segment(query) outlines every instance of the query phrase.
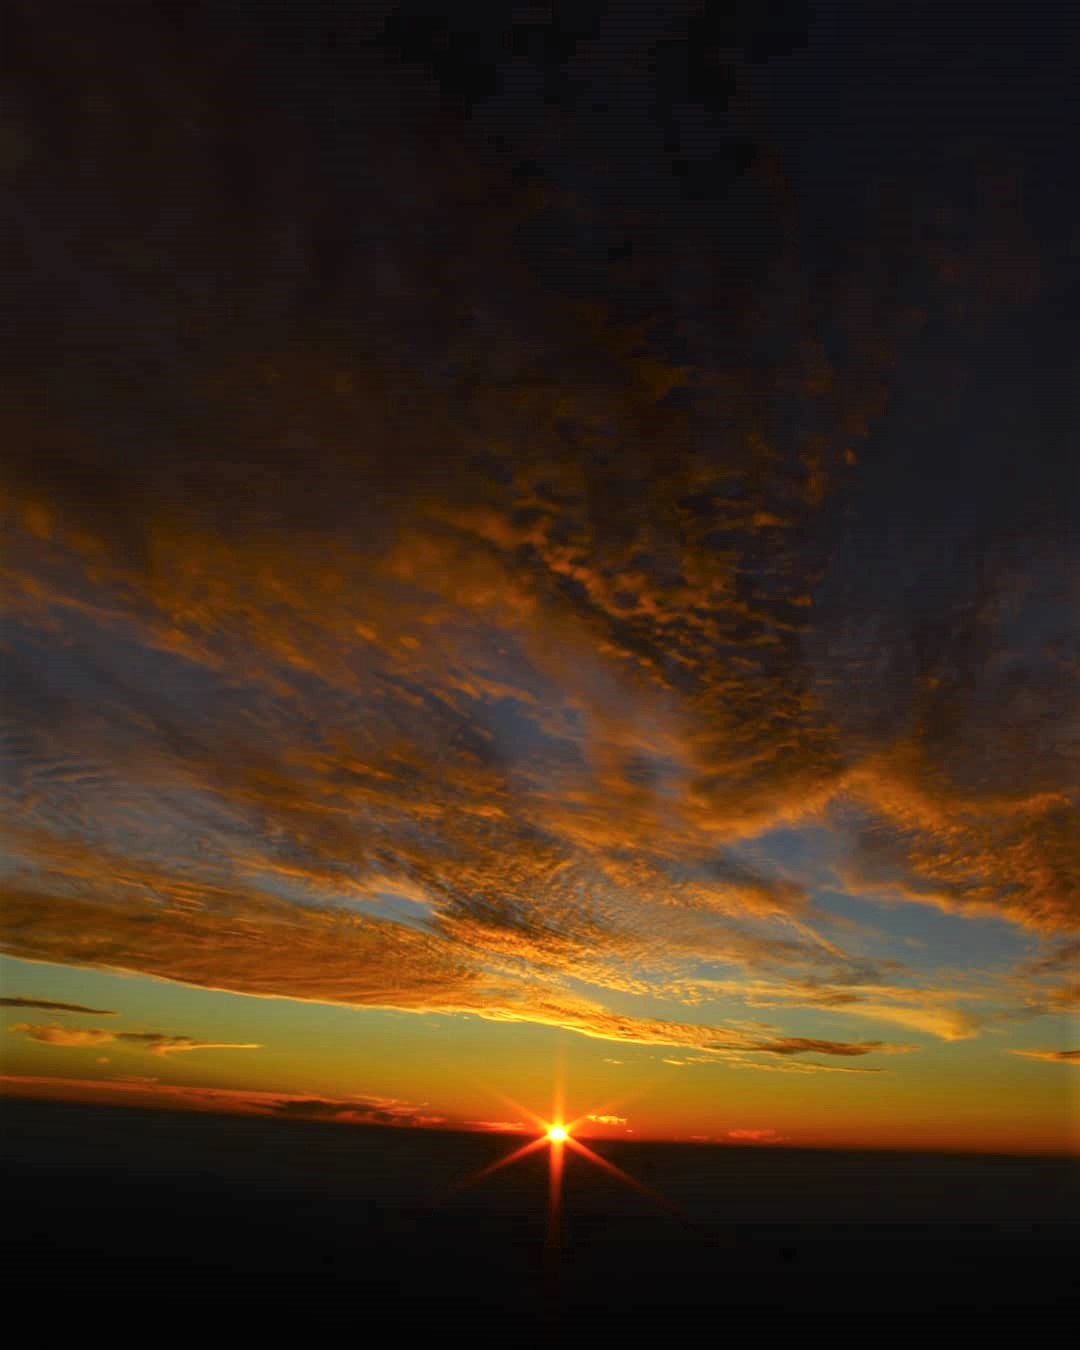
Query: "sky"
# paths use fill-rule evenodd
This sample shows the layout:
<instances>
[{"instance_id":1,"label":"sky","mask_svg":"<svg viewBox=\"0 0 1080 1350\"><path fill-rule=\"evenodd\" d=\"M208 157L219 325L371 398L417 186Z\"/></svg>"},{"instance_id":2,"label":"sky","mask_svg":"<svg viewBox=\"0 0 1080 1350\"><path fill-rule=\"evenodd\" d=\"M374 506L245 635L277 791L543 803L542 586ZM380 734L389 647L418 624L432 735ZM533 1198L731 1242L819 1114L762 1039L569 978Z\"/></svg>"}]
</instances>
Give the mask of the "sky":
<instances>
[{"instance_id":1,"label":"sky","mask_svg":"<svg viewBox=\"0 0 1080 1350\"><path fill-rule=\"evenodd\" d=\"M0 187L7 211L0 403L0 1081L10 1094L421 1126L520 1130L561 1091L583 1134L740 1143L1061 1153L1080 1143L1075 1012L1080 982L1080 469L1077 465L1076 31L1062 8L757 4L706 19L699 5L509 5L497 21L462 3L435 20L414 6L222 3L202 6L17 6L10 89L0 109Z\"/></svg>"}]
</instances>

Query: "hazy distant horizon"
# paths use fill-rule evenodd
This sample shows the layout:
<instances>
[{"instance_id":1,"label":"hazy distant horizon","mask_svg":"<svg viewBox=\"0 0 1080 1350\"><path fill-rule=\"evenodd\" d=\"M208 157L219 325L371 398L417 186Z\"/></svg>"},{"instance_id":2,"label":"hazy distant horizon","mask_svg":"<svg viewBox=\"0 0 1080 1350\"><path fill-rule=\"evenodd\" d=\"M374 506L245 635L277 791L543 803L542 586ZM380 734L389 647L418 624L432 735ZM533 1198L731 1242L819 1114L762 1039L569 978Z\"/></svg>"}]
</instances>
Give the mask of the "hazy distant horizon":
<instances>
[{"instance_id":1,"label":"hazy distant horizon","mask_svg":"<svg viewBox=\"0 0 1080 1350\"><path fill-rule=\"evenodd\" d=\"M98 1096L88 1097L48 1095L49 1080L33 1078L14 1082L10 1076L0 1076L0 1121L7 1103L26 1103L36 1106L60 1105L73 1111L154 1113L182 1118L187 1115L219 1117L230 1120L264 1122L268 1125L307 1125L330 1126L346 1132L356 1130L438 1136L451 1135L505 1142L506 1154L520 1141L538 1138L543 1131L527 1126L514 1129L446 1122L436 1124L340 1119L319 1112L276 1114L267 1109L242 1111L208 1103L167 1105L151 1100L112 1101ZM1080 1161L1075 1152L1019 1151L1011 1152L962 1147L918 1147L884 1144L841 1145L824 1143L795 1143L784 1140L769 1139L633 1136L589 1132L587 1124L580 1136L594 1147L629 1151L641 1147L703 1149L712 1148L753 1153L923 1154L938 1157L998 1158L1020 1160L1026 1158L1054 1161L1080 1168ZM70 1086L62 1082L58 1086L61 1092Z\"/></svg>"}]
</instances>

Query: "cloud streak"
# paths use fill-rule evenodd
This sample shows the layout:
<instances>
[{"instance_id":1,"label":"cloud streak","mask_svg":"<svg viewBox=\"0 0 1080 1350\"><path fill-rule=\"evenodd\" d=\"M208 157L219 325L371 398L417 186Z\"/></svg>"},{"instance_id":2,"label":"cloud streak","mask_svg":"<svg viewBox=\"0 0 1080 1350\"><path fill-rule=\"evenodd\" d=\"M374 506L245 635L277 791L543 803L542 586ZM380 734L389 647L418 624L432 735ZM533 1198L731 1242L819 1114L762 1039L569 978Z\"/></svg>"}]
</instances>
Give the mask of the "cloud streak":
<instances>
[{"instance_id":1,"label":"cloud streak","mask_svg":"<svg viewBox=\"0 0 1080 1350\"><path fill-rule=\"evenodd\" d=\"M1037 1050L1013 1050L1011 1053L1048 1062L1075 1065L1080 1065L1080 1050L1074 1049L1069 1050L1063 1049L1041 1049Z\"/></svg>"},{"instance_id":2,"label":"cloud streak","mask_svg":"<svg viewBox=\"0 0 1080 1350\"><path fill-rule=\"evenodd\" d=\"M56 1012L72 1012L86 1015L109 1016L117 1015L115 1011L91 1008L76 1004L24 997L0 997L0 1007L27 1008L32 1008Z\"/></svg>"},{"instance_id":3,"label":"cloud streak","mask_svg":"<svg viewBox=\"0 0 1080 1350\"><path fill-rule=\"evenodd\" d=\"M437 1128L446 1124L460 1128L462 1124L432 1113L427 1107L388 1097L358 1095L348 1098L323 1098L263 1091L250 1091L164 1083L155 1078L125 1075L96 1079L77 1079L60 1077L0 1074L0 1081L9 1091L82 1100L124 1100L127 1104L186 1110L250 1114L271 1117L332 1121L349 1124L370 1124Z\"/></svg>"},{"instance_id":4,"label":"cloud streak","mask_svg":"<svg viewBox=\"0 0 1080 1350\"><path fill-rule=\"evenodd\" d=\"M15 1023L8 1029L41 1044L66 1047L80 1047L97 1046L114 1042L161 1056L177 1053L211 1050L260 1049L258 1044L202 1041L188 1036L163 1033L117 1032L95 1028L85 1028L56 1024Z\"/></svg>"}]
</instances>

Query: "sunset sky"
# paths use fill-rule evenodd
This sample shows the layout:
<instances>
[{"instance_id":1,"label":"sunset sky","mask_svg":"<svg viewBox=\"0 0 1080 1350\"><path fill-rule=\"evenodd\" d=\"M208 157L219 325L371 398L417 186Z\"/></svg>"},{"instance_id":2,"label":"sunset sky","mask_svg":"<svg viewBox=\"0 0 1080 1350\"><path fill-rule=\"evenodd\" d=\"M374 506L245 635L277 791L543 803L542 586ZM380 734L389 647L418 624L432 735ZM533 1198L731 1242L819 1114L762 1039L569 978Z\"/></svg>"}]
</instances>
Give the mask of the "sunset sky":
<instances>
[{"instance_id":1,"label":"sunset sky","mask_svg":"<svg viewBox=\"0 0 1080 1350\"><path fill-rule=\"evenodd\" d=\"M1080 523L1075 146L1075 42L1048 17L1023 33L982 13L977 31L853 7L785 5L721 33L690 5L544 7L507 5L505 22L474 31L465 3L434 25L407 6L274 5L145 6L123 20L109 6L16 4L15 94L0 106L0 188L16 229L5 235L0 417L0 1070L11 1094L418 1125L517 1128L550 1109L556 1079L584 1134L744 1143L1055 1152L1080 1146L1075 1010L1080 986Z\"/></svg>"}]
</instances>

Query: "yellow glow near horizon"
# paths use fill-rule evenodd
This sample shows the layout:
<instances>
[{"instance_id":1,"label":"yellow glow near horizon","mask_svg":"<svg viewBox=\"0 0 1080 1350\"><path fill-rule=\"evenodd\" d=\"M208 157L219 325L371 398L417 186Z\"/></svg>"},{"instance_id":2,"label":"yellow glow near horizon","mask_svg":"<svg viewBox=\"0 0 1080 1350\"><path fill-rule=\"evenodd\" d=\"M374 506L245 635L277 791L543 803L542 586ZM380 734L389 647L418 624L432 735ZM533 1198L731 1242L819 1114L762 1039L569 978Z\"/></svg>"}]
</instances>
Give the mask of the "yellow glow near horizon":
<instances>
[{"instance_id":1,"label":"yellow glow near horizon","mask_svg":"<svg viewBox=\"0 0 1080 1350\"><path fill-rule=\"evenodd\" d=\"M547 1135L548 1140L553 1143L561 1143L566 1141L569 1137L567 1129L564 1126L555 1124L548 1128Z\"/></svg>"}]
</instances>

